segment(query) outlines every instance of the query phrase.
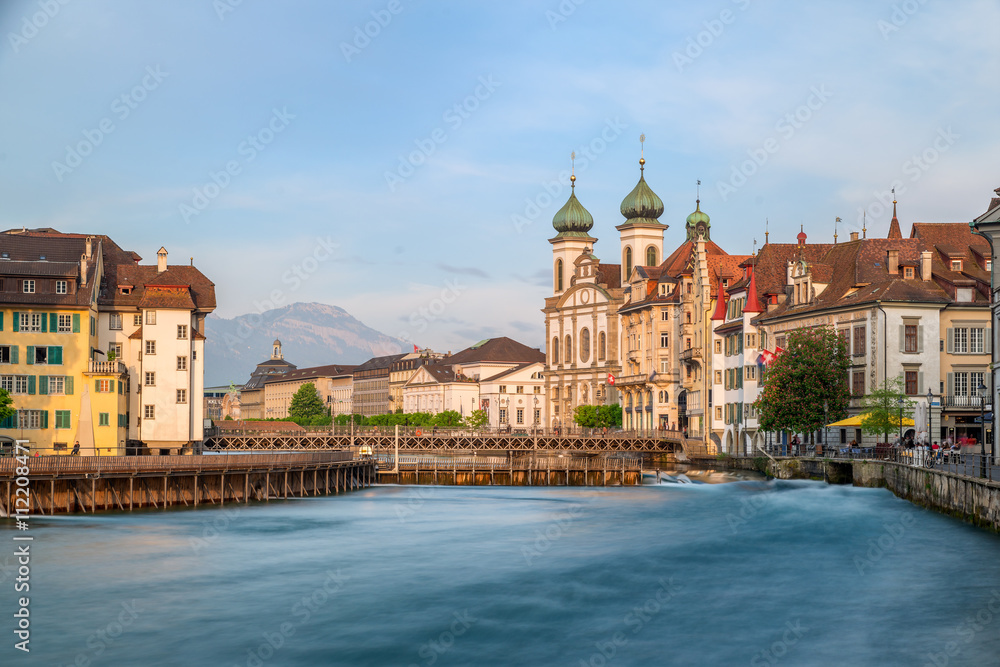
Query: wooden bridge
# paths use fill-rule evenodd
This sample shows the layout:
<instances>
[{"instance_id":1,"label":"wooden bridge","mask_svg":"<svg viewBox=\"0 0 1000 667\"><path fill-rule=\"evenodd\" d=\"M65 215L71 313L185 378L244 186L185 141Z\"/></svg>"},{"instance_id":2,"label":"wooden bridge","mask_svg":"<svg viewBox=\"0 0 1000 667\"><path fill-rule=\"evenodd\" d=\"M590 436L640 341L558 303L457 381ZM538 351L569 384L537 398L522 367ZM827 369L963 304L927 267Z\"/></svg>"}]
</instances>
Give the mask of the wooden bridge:
<instances>
[{"instance_id":1,"label":"wooden bridge","mask_svg":"<svg viewBox=\"0 0 1000 667\"><path fill-rule=\"evenodd\" d=\"M397 457L391 454L378 454L379 481L383 483L439 485L567 486L619 486L642 485L642 457L628 455L594 456L559 456L545 453L508 457L504 456L414 455Z\"/></svg>"},{"instance_id":2,"label":"wooden bridge","mask_svg":"<svg viewBox=\"0 0 1000 667\"><path fill-rule=\"evenodd\" d=\"M251 429L230 429L207 436L203 445L207 451L284 451L346 449L377 452L394 451L407 452L572 452L596 454L620 452L658 454L678 453L685 450L684 434L680 431L660 430L556 429L488 430L399 428L395 430L367 428L336 427L325 431L270 431Z\"/></svg>"}]
</instances>

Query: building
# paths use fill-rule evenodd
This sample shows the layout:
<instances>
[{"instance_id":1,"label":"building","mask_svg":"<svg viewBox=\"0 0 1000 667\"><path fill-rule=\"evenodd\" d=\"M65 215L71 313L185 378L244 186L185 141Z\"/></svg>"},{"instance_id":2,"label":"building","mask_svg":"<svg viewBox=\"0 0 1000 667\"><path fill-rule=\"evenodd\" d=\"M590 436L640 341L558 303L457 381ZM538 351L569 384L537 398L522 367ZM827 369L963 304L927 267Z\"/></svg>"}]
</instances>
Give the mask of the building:
<instances>
[{"instance_id":1,"label":"building","mask_svg":"<svg viewBox=\"0 0 1000 667\"><path fill-rule=\"evenodd\" d=\"M392 365L407 355L397 354L372 358L354 369L353 376L353 410L355 414L360 414L367 417L395 412L397 406L393 406L389 385Z\"/></svg>"},{"instance_id":2,"label":"building","mask_svg":"<svg viewBox=\"0 0 1000 667\"><path fill-rule=\"evenodd\" d=\"M544 362L537 361L523 363L479 381L479 407L486 412L489 426L495 428L521 429L530 427L541 428L547 425L544 374L545 366Z\"/></svg>"},{"instance_id":3,"label":"building","mask_svg":"<svg viewBox=\"0 0 1000 667\"><path fill-rule=\"evenodd\" d=\"M318 395L334 417L343 414L351 414L354 365L329 365L316 367L290 370L283 373L267 375L263 384L264 392L265 418L282 419L288 417L292 399L296 393L304 384L312 383Z\"/></svg>"},{"instance_id":4,"label":"building","mask_svg":"<svg viewBox=\"0 0 1000 667\"><path fill-rule=\"evenodd\" d=\"M414 345L414 352L406 354L398 360L392 363L390 370L389 386L391 411L404 410L403 395L403 389L406 384L414 375L419 367L436 362L448 356L447 354L435 353L429 349L420 350Z\"/></svg>"},{"instance_id":5,"label":"building","mask_svg":"<svg viewBox=\"0 0 1000 667\"><path fill-rule=\"evenodd\" d=\"M241 415L243 420L260 420L268 418L265 403L265 382L272 377L283 374L296 369L295 365L284 360L281 341L276 339L272 344L272 350L270 358L258 364L248 380L241 389L239 394Z\"/></svg>"},{"instance_id":6,"label":"building","mask_svg":"<svg viewBox=\"0 0 1000 667\"><path fill-rule=\"evenodd\" d=\"M169 266L165 247L157 252L157 265L140 265L141 256L122 249L105 235L63 234L53 229L9 230L0 235L0 312L6 321L4 345L0 346L1 386L12 393L19 415L0 426L0 436L26 438L42 453L68 452L79 441L81 454L124 454L127 447L145 447L157 454L177 451L203 440L204 317L215 308L214 286L195 266Z\"/></svg>"},{"instance_id":7,"label":"building","mask_svg":"<svg viewBox=\"0 0 1000 667\"><path fill-rule=\"evenodd\" d=\"M203 394L203 409L205 418L215 421L220 421L223 417L223 402L225 397L230 391L230 386L219 386L215 387L205 387Z\"/></svg>"}]
</instances>

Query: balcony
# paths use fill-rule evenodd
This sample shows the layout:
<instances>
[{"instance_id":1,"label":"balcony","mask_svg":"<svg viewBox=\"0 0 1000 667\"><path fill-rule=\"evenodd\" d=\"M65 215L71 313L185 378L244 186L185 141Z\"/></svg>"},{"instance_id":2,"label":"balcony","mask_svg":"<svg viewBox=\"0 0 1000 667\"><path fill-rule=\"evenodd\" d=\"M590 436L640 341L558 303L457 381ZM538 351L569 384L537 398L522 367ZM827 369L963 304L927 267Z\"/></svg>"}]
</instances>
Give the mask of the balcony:
<instances>
[{"instance_id":1,"label":"balcony","mask_svg":"<svg viewBox=\"0 0 1000 667\"><path fill-rule=\"evenodd\" d=\"M125 375L129 372L126 366L122 361L104 361L90 360L88 363L88 370L84 373L87 375Z\"/></svg>"},{"instance_id":2,"label":"balcony","mask_svg":"<svg viewBox=\"0 0 1000 667\"><path fill-rule=\"evenodd\" d=\"M979 411L981 407L981 398L978 396L967 396L947 395L942 397L942 406L945 410L950 409L958 409ZM988 402L985 409L989 410L989 403Z\"/></svg>"},{"instance_id":3,"label":"balcony","mask_svg":"<svg viewBox=\"0 0 1000 667\"><path fill-rule=\"evenodd\" d=\"M649 376L645 374L639 374L635 375L622 376L615 379L615 387L637 385L643 385L647 383L649 379Z\"/></svg>"},{"instance_id":4,"label":"balcony","mask_svg":"<svg viewBox=\"0 0 1000 667\"><path fill-rule=\"evenodd\" d=\"M690 362L697 359L698 360L702 359L702 347L693 347L685 350L681 352L680 357L681 361Z\"/></svg>"}]
</instances>

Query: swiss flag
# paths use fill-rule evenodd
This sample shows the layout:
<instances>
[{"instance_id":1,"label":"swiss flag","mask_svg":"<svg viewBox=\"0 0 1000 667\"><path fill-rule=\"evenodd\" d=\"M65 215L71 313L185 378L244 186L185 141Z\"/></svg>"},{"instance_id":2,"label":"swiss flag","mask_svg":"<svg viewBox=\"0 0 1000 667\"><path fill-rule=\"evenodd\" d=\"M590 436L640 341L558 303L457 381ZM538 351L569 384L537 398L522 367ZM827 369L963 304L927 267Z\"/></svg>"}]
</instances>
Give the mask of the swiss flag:
<instances>
[{"instance_id":1,"label":"swiss flag","mask_svg":"<svg viewBox=\"0 0 1000 667\"><path fill-rule=\"evenodd\" d=\"M775 356L777 356L784 352L784 349L776 346L775 349Z\"/></svg>"},{"instance_id":2,"label":"swiss flag","mask_svg":"<svg viewBox=\"0 0 1000 667\"><path fill-rule=\"evenodd\" d=\"M615 383L615 377L612 373L608 373L607 378L607 384L610 385L614 385Z\"/></svg>"},{"instance_id":3,"label":"swiss flag","mask_svg":"<svg viewBox=\"0 0 1000 667\"><path fill-rule=\"evenodd\" d=\"M413 352L416 353L420 352L419 351L419 349L417 345L415 343L413 347Z\"/></svg>"}]
</instances>

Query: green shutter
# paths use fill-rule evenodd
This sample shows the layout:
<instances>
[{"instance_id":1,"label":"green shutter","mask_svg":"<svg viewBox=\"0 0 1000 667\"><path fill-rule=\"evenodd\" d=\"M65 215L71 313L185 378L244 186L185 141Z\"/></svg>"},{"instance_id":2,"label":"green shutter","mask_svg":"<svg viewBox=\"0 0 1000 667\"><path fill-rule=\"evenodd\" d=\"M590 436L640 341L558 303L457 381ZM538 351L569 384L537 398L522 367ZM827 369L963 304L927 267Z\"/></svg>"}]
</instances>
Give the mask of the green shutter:
<instances>
[{"instance_id":1,"label":"green shutter","mask_svg":"<svg viewBox=\"0 0 1000 667\"><path fill-rule=\"evenodd\" d=\"M111 393L114 393L115 389L115 383L114 379L109 380L110 383L109 388Z\"/></svg>"},{"instance_id":2,"label":"green shutter","mask_svg":"<svg viewBox=\"0 0 1000 667\"><path fill-rule=\"evenodd\" d=\"M898 349L901 353L905 351L905 326L901 324L898 328L899 334L899 345Z\"/></svg>"},{"instance_id":3,"label":"green shutter","mask_svg":"<svg viewBox=\"0 0 1000 667\"><path fill-rule=\"evenodd\" d=\"M48 412L48 410L41 411L41 429L48 429Z\"/></svg>"},{"instance_id":4,"label":"green shutter","mask_svg":"<svg viewBox=\"0 0 1000 667\"><path fill-rule=\"evenodd\" d=\"M947 353L954 353L954 328L947 328L947 342L946 349Z\"/></svg>"},{"instance_id":5,"label":"green shutter","mask_svg":"<svg viewBox=\"0 0 1000 667\"><path fill-rule=\"evenodd\" d=\"M27 353L26 364L30 365L34 364L34 346L26 346L26 355Z\"/></svg>"},{"instance_id":6,"label":"green shutter","mask_svg":"<svg viewBox=\"0 0 1000 667\"><path fill-rule=\"evenodd\" d=\"M19 332L19 312L12 312L12 328L13 332Z\"/></svg>"},{"instance_id":7,"label":"green shutter","mask_svg":"<svg viewBox=\"0 0 1000 667\"><path fill-rule=\"evenodd\" d=\"M36 392L36 377L32 375L28 376L28 394L33 396Z\"/></svg>"},{"instance_id":8,"label":"green shutter","mask_svg":"<svg viewBox=\"0 0 1000 667\"><path fill-rule=\"evenodd\" d=\"M15 345L11 345L11 364L19 364L19 348Z\"/></svg>"},{"instance_id":9,"label":"green shutter","mask_svg":"<svg viewBox=\"0 0 1000 667\"><path fill-rule=\"evenodd\" d=\"M0 311L0 331L4 330L3 329L3 318L4 314L3 311Z\"/></svg>"},{"instance_id":10,"label":"green shutter","mask_svg":"<svg viewBox=\"0 0 1000 667\"><path fill-rule=\"evenodd\" d=\"M51 313L49 316L49 332L58 332L58 315L55 313Z\"/></svg>"},{"instance_id":11,"label":"green shutter","mask_svg":"<svg viewBox=\"0 0 1000 667\"><path fill-rule=\"evenodd\" d=\"M72 315L72 333L80 333L80 316L77 312Z\"/></svg>"},{"instance_id":12,"label":"green shutter","mask_svg":"<svg viewBox=\"0 0 1000 667\"><path fill-rule=\"evenodd\" d=\"M51 365L62 365L63 361L62 356L62 346L48 346L48 363Z\"/></svg>"},{"instance_id":13,"label":"green shutter","mask_svg":"<svg viewBox=\"0 0 1000 667\"><path fill-rule=\"evenodd\" d=\"M992 354L992 328L987 328L983 330L984 348L984 353L988 354ZM0 330L2 330L2 317L0 317ZM1 312L0 316L2 316Z\"/></svg>"},{"instance_id":14,"label":"green shutter","mask_svg":"<svg viewBox=\"0 0 1000 667\"><path fill-rule=\"evenodd\" d=\"M64 381L64 391L66 395L73 395L74 391L74 376L65 376Z\"/></svg>"},{"instance_id":15,"label":"green shutter","mask_svg":"<svg viewBox=\"0 0 1000 667\"><path fill-rule=\"evenodd\" d=\"M41 375L38 379L38 391L39 395L48 395L48 376Z\"/></svg>"},{"instance_id":16,"label":"green shutter","mask_svg":"<svg viewBox=\"0 0 1000 667\"><path fill-rule=\"evenodd\" d=\"M99 387L100 385L100 380L96 379L95 380L95 392L99 392L100 391Z\"/></svg>"},{"instance_id":17,"label":"green shutter","mask_svg":"<svg viewBox=\"0 0 1000 667\"><path fill-rule=\"evenodd\" d=\"M45 313L41 313L41 330L44 334L48 332L48 318Z\"/></svg>"}]
</instances>

